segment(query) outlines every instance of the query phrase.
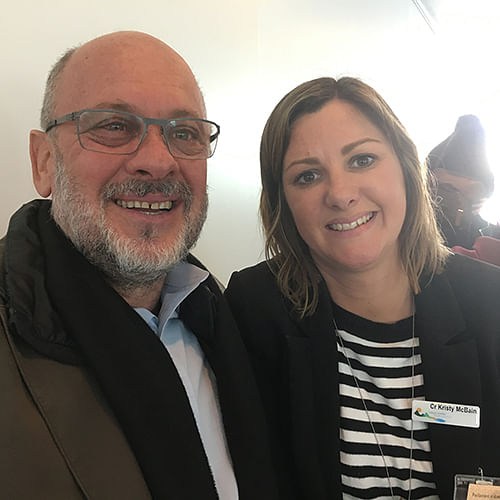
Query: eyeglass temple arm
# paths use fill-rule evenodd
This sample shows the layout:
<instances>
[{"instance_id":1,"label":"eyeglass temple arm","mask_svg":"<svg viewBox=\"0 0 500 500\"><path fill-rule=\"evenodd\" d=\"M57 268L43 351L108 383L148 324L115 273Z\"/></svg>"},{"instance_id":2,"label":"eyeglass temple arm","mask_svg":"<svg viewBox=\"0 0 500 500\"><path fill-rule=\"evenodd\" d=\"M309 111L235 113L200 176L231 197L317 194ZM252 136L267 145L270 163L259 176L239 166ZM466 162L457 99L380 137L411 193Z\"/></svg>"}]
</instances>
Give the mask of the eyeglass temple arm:
<instances>
[{"instance_id":1,"label":"eyeglass temple arm","mask_svg":"<svg viewBox=\"0 0 500 500\"><path fill-rule=\"evenodd\" d=\"M220 132L220 126L216 124L215 124L217 128L216 132L210 136L210 142L212 142L219 136Z\"/></svg>"},{"instance_id":2,"label":"eyeglass temple arm","mask_svg":"<svg viewBox=\"0 0 500 500\"><path fill-rule=\"evenodd\" d=\"M79 114L78 112L72 112L50 122L49 123L45 129L45 134L53 128L63 123L76 120Z\"/></svg>"}]
</instances>

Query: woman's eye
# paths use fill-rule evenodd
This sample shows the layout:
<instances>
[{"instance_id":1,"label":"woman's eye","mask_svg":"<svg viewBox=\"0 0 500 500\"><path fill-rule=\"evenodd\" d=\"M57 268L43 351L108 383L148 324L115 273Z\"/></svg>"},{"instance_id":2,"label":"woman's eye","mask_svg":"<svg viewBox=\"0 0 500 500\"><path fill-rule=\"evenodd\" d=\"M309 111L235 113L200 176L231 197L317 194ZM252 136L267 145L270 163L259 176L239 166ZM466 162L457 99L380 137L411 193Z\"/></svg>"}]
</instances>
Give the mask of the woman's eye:
<instances>
[{"instance_id":1,"label":"woman's eye","mask_svg":"<svg viewBox=\"0 0 500 500\"><path fill-rule=\"evenodd\" d=\"M356 168L365 168L371 166L375 160L375 158L373 155L363 154L365 155L361 155L354 157L351 161L351 165Z\"/></svg>"},{"instance_id":2,"label":"woman's eye","mask_svg":"<svg viewBox=\"0 0 500 500\"><path fill-rule=\"evenodd\" d=\"M303 172L296 176L294 180L294 184L305 185L310 184L314 182L318 179L319 175L316 171L307 171Z\"/></svg>"}]
</instances>

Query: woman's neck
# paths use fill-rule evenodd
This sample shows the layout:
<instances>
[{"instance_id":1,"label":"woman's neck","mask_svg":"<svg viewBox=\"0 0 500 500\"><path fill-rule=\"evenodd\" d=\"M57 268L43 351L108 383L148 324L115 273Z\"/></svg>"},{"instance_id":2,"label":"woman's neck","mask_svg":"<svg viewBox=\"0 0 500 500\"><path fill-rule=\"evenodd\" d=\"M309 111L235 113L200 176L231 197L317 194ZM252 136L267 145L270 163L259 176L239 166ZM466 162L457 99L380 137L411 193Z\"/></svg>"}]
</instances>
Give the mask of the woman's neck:
<instances>
[{"instance_id":1,"label":"woman's neck","mask_svg":"<svg viewBox=\"0 0 500 500\"><path fill-rule=\"evenodd\" d=\"M414 311L413 296L408 277L399 264L392 269L382 271L378 269L359 271L333 271L321 272L326 283L331 297L337 305L357 315L370 320L383 323L392 323L411 316Z\"/></svg>"}]
</instances>

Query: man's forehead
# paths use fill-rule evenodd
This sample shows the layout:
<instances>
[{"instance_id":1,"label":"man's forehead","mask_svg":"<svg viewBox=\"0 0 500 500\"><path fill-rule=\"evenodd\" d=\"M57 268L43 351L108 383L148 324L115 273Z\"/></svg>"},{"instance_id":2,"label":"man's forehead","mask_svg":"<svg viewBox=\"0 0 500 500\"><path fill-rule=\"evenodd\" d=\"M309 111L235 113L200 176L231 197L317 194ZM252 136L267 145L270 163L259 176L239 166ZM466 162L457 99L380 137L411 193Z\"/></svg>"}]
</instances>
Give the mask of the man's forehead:
<instances>
[{"instance_id":1,"label":"man's forehead","mask_svg":"<svg viewBox=\"0 0 500 500\"><path fill-rule=\"evenodd\" d=\"M122 111L130 113L140 114L142 112L141 109L131 104L120 99L115 100L103 101L96 103L98 104L93 105L95 109L106 110L111 110ZM171 116L165 116L165 118L173 117L177 117L200 118L199 113L196 109L184 107L177 107L177 108L169 110Z\"/></svg>"},{"instance_id":2,"label":"man's forehead","mask_svg":"<svg viewBox=\"0 0 500 500\"><path fill-rule=\"evenodd\" d=\"M156 106L155 111L162 112L162 100L176 107L191 109L191 114L204 114L204 105L202 96L195 79L187 63L171 48L156 38L141 33L126 32L108 35L92 41L77 49L68 62L61 75L56 98L56 106L59 114L73 111L77 108L96 107L99 102L121 102L132 107L141 107L144 102Z\"/></svg>"}]
</instances>

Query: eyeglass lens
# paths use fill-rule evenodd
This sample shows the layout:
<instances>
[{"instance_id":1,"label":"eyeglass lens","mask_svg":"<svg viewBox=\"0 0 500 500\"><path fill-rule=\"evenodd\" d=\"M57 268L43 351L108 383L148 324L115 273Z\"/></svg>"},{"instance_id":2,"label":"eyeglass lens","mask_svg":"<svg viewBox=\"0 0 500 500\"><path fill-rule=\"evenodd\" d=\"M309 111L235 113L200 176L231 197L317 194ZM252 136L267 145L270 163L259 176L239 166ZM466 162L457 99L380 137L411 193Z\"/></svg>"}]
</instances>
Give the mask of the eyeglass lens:
<instances>
[{"instance_id":1,"label":"eyeglass lens","mask_svg":"<svg viewBox=\"0 0 500 500\"><path fill-rule=\"evenodd\" d=\"M78 118L78 134L82 147L88 150L116 154L122 154L133 153L139 146L145 134L145 129L148 122L140 117L129 113L102 111L92 111L83 111ZM217 130L215 124L197 119L184 119L180 120L166 120L162 125L162 135L172 156L180 158L203 159L209 158L215 149L216 141L211 139Z\"/></svg>"}]
</instances>

